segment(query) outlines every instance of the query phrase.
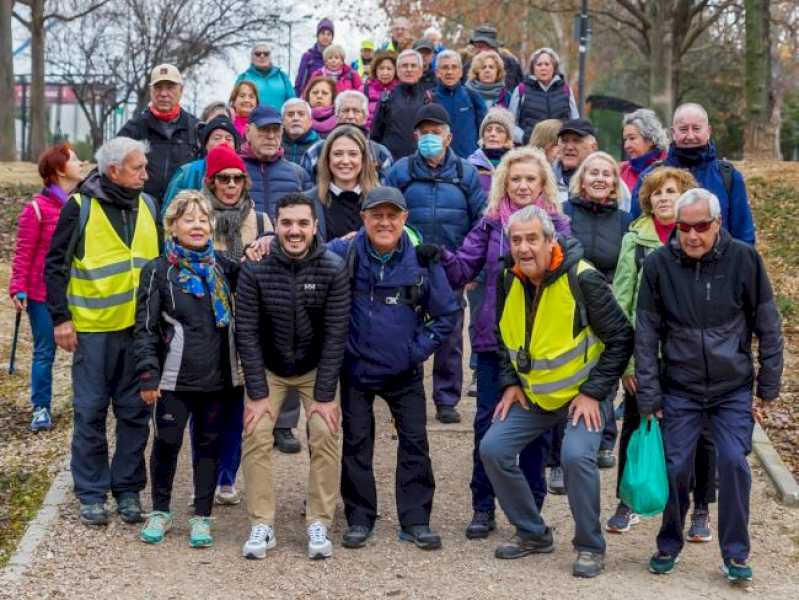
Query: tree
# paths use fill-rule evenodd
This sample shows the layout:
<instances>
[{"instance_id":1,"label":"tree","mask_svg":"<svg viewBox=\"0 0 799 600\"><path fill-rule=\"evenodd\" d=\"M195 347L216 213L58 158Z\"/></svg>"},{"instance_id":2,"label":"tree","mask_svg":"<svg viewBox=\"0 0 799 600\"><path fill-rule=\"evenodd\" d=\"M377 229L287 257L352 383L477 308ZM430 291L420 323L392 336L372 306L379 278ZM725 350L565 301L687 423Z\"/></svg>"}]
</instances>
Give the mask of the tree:
<instances>
[{"instance_id":1,"label":"tree","mask_svg":"<svg viewBox=\"0 0 799 600\"><path fill-rule=\"evenodd\" d=\"M746 36L745 69L746 123L744 137L744 156L748 159L779 159L779 118L776 114L772 83L771 39L770 28L770 0L745 0Z\"/></svg>"},{"instance_id":2,"label":"tree","mask_svg":"<svg viewBox=\"0 0 799 600\"><path fill-rule=\"evenodd\" d=\"M12 27L12 8L13 0L0 0L0 161L12 161L16 159L15 110L15 92L13 62Z\"/></svg>"}]
</instances>

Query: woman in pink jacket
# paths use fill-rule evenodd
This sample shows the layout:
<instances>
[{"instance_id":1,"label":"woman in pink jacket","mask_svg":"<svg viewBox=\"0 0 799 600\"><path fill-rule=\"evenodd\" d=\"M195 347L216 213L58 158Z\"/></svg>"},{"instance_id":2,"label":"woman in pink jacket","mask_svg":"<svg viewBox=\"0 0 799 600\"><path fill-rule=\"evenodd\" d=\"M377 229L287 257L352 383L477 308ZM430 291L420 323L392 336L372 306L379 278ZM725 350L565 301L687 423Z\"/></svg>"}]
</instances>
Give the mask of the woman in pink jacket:
<instances>
[{"instance_id":1,"label":"woman in pink jacket","mask_svg":"<svg viewBox=\"0 0 799 600\"><path fill-rule=\"evenodd\" d=\"M362 83L359 73L346 64L346 55L343 47L335 44L332 44L323 51L324 66L311 74L311 79L322 77L326 77L331 79L336 82L336 87L337 93L348 90L353 90L360 91L362 87Z\"/></svg>"},{"instance_id":2,"label":"woman in pink jacket","mask_svg":"<svg viewBox=\"0 0 799 600\"><path fill-rule=\"evenodd\" d=\"M23 209L19 217L16 249L13 261L9 292L17 312L27 310L30 322L34 345L31 376L31 399L33 406L31 430L35 432L50 429L52 425L50 410L52 391L52 369L55 353L53 325L46 303L46 288L43 275L45 258L62 208L71 192L82 179L80 160L68 144L61 144L46 149L39 159L38 169L45 186Z\"/></svg>"}]
</instances>

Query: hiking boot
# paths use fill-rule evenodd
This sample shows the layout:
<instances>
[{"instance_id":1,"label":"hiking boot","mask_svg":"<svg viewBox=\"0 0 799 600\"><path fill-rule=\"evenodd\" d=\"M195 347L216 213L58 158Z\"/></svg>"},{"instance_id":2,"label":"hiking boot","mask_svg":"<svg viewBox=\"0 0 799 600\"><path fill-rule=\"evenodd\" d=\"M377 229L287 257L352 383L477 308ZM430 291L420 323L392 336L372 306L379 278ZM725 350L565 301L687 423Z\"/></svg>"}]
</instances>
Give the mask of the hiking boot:
<instances>
[{"instance_id":1,"label":"hiking boot","mask_svg":"<svg viewBox=\"0 0 799 600\"><path fill-rule=\"evenodd\" d=\"M144 519L140 502L138 495L131 494L117 498L117 511L124 523L131 524L136 524L144 521Z\"/></svg>"},{"instance_id":2,"label":"hiking boot","mask_svg":"<svg viewBox=\"0 0 799 600\"><path fill-rule=\"evenodd\" d=\"M752 568L745 562L740 562L733 559L724 559L721 569L724 574L730 583L737 584L752 581L753 575Z\"/></svg>"},{"instance_id":3,"label":"hiking boot","mask_svg":"<svg viewBox=\"0 0 799 600\"><path fill-rule=\"evenodd\" d=\"M552 530L547 526L544 535L540 536L517 534L512 537L507 543L497 547L495 551L495 557L499 559L514 559L537 553L550 553L554 551L554 543Z\"/></svg>"},{"instance_id":4,"label":"hiking boot","mask_svg":"<svg viewBox=\"0 0 799 600\"><path fill-rule=\"evenodd\" d=\"M189 519L190 529L189 545L194 548L201 548L213 546L213 538L211 534L211 517L196 516Z\"/></svg>"},{"instance_id":5,"label":"hiking boot","mask_svg":"<svg viewBox=\"0 0 799 600\"><path fill-rule=\"evenodd\" d=\"M606 531L613 533L623 533L629 531L632 525L637 525L640 521L639 516L631 511L631 509L624 504L620 502L617 507L615 514L609 518L606 524Z\"/></svg>"},{"instance_id":6,"label":"hiking boot","mask_svg":"<svg viewBox=\"0 0 799 600\"><path fill-rule=\"evenodd\" d=\"M712 531L710 527L710 519L708 509L703 509L695 508L691 516L691 523L687 537L687 541L697 543L711 542L713 539Z\"/></svg>"},{"instance_id":7,"label":"hiking boot","mask_svg":"<svg viewBox=\"0 0 799 600\"><path fill-rule=\"evenodd\" d=\"M327 527L319 521L316 521L307 526L308 546L308 557L313 560L318 559L324 559L332 556L333 546L327 534Z\"/></svg>"},{"instance_id":8,"label":"hiking boot","mask_svg":"<svg viewBox=\"0 0 799 600\"><path fill-rule=\"evenodd\" d=\"M423 525L416 525L412 526L404 527L400 530L399 537L400 540L409 542L424 550L433 550L440 549L442 545L440 536L434 533L429 526Z\"/></svg>"},{"instance_id":9,"label":"hiking boot","mask_svg":"<svg viewBox=\"0 0 799 600\"><path fill-rule=\"evenodd\" d=\"M243 546L242 553L245 558L252 559L264 559L268 550L273 549L276 545L276 538L272 526L260 523L252 525L250 536Z\"/></svg>"},{"instance_id":10,"label":"hiking boot","mask_svg":"<svg viewBox=\"0 0 799 600\"><path fill-rule=\"evenodd\" d=\"M49 409L45 407L41 407L34 410L30 427L30 431L34 433L50 430L52 427L52 421Z\"/></svg>"},{"instance_id":11,"label":"hiking boot","mask_svg":"<svg viewBox=\"0 0 799 600\"><path fill-rule=\"evenodd\" d=\"M454 406L449 406L439 405L436 409L436 419L443 424L450 424L459 423L461 420L461 416Z\"/></svg>"},{"instance_id":12,"label":"hiking boot","mask_svg":"<svg viewBox=\"0 0 799 600\"><path fill-rule=\"evenodd\" d=\"M92 504L81 504L79 516L81 522L86 525L95 526L102 526L108 524L109 516L105 506L103 503L94 503Z\"/></svg>"},{"instance_id":13,"label":"hiking boot","mask_svg":"<svg viewBox=\"0 0 799 600\"><path fill-rule=\"evenodd\" d=\"M598 468L603 469L608 469L614 467L616 463L616 460L614 455L612 449L599 449L597 456L597 464Z\"/></svg>"},{"instance_id":14,"label":"hiking boot","mask_svg":"<svg viewBox=\"0 0 799 600\"><path fill-rule=\"evenodd\" d=\"M348 527L343 536L342 540L342 544L344 547L352 549L361 548L365 546L368 539L372 534L373 530L365 526L359 525L354 525Z\"/></svg>"},{"instance_id":15,"label":"hiking boot","mask_svg":"<svg viewBox=\"0 0 799 600\"><path fill-rule=\"evenodd\" d=\"M555 495L562 495L566 494L566 490L563 470L561 466L556 466L550 468L550 474L548 484L548 488L549 492Z\"/></svg>"},{"instance_id":16,"label":"hiking boot","mask_svg":"<svg viewBox=\"0 0 799 600\"><path fill-rule=\"evenodd\" d=\"M604 568L604 554L597 553L586 551L580 551L573 565L573 576L581 578L592 578L600 575Z\"/></svg>"},{"instance_id":17,"label":"hiking boot","mask_svg":"<svg viewBox=\"0 0 799 600\"><path fill-rule=\"evenodd\" d=\"M234 486L218 486L214 496L214 503L220 505L238 505L241 501L241 496Z\"/></svg>"},{"instance_id":18,"label":"hiking boot","mask_svg":"<svg viewBox=\"0 0 799 600\"><path fill-rule=\"evenodd\" d=\"M291 429L287 428L276 428L274 431L274 437L275 445L280 452L287 454L299 453L301 449L301 445L298 439L294 435Z\"/></svg>"},{"instance_id":19,"label":"hiking boot","mask_svg":"<svg viewBox=\"0 0 799 600\"><path fill-rule=\"evenodd\" d=\"M650 559L649 564L649 571L654 574L659 575L663 575L670 574L674 569L679 560L679 556L671 556L658 550Z\"/></svg>"},{"instance_id":20,"label":"hiking boot","mask_svg":"<svg viewBox=\"0 0 799 600\"><path fill-rule=\"evenodd\" d=\"M159 544L164 541L166 533L172 528L173 522L171 513L160 511L153 511L148 515L148 519L145 525L140 532L140 538L143 542L151 544Z\"/></svg>"},{"instance_id":21,"label":"hiking boot","mask_svg":"<svg viewBox=\"0 0 799 600\"><path fill-rule=\"evenodd\" d=\"M478 539L487 538L490 532L494 530L496 526L494 514L489 512L475 511L472 520L466 529L465 535L469 539Z\"/></svg>"}]
</instances>

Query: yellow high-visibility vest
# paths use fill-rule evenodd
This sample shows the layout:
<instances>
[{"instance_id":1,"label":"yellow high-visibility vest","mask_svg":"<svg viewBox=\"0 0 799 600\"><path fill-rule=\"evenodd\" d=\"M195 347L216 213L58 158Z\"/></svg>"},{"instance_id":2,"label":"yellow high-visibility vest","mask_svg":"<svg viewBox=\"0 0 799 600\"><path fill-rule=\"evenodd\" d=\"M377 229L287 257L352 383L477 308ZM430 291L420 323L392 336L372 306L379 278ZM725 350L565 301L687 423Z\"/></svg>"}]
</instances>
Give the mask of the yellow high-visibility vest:
<instances>
[{"instance_id":1,"label":"yellow high-visibility vest","mask_svg":"<svg viewBox=\"0 0 799 600\"><path fill-rule=\"evenodd\" d=\"M129 248L114 229L97 200L76 193L74 197L77 203L88 200L91 204L82 237L85 251L82 258L73 257L70 267L70 277L67 289L67 300L73 323L78 332L108 332L124 330L134 325L135 319L136 293L138 288L141 268L149 261L159 255L158 235L155 221L145 199L140 196L133 239Z\"/></svg>"},{"instance_id":2,"label":"yellow high-visibility vest","mask_svg":"<svg viewBox=\"0 0 799 600\"><path fill-rule=\"evenodd\" d=\"M529 400L547 411L556 410L572 400L579 392L579 387L586 381L591 370L596 364L604 346L588 325L574 337L573 326L578 306L569 286L568 275L564 274L541 290L528 349L531 369L526 373L519 372L517 357L525 342L526 303L523 283L515 276L507 293L499 325L502 341L507 349L524 391ZM594 267L581 260L577 266L577 273Z\"/></svg>"}]
</instances>

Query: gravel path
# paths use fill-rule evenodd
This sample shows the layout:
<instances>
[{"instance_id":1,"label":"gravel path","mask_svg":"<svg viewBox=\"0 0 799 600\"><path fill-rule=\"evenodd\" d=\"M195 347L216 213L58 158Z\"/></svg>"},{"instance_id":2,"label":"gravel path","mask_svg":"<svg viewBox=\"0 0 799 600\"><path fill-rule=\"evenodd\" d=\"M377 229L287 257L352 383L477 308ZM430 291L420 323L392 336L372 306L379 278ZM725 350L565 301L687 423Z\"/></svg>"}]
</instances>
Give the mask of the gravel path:
<instances>
[{"instance_id":1,"label":"gravel path","mask_svg":"<svg viewBox=\"0 0 799 600\"><path fill-rule=\"evenodd\" d=\"M555 528L556 552L507 562L493 559L494 546L513 532L502 516L498 531L486 541L467 541L462 533L470 516L471 422L474 400L463 401L464 424L444 427L430 417L429 428L437 486L432 524L443 536L444 550L428 554L398 540L393 491L395 446L385 404L377 403L376 471L382 516L366 550L348 550L340 547L343 519L340 505L332 535L336 549L331 560L312 562L305 557L304 521L301 514L308 460L306 452L291 457L275 452L276 483L279 500L276 527L278 546L264 561L246 561L240 557L240 546L249 531L244 507L215 507L215 547L196 551L187 547L189 482L184 445L173 504L177 524L163 545L154 548L137 541L138 530L115 519L107 529L91 530L77 522L77 504L69 497L45 542L38 548L33 568L15 585L0 588L0 598L51 599L167 599L237 597L293 599L308 598L552 598L578 595L582 598L733 598L744 592L730 587L719 573L718 544L689 545L675 574L657 578L645 571L660 520L648 518L626 535L608 537L607 571L592 581L574 579L569 572L574 555L570 543L573 528L565 496L548 496L544 515ZM755 460L751 524L755 581L748 591L753 598L797 598L799 594L799 512L778 505L759 465ZM614 509L615 470L603 471L603 515Z\"/></svg>"}]
</instances>

